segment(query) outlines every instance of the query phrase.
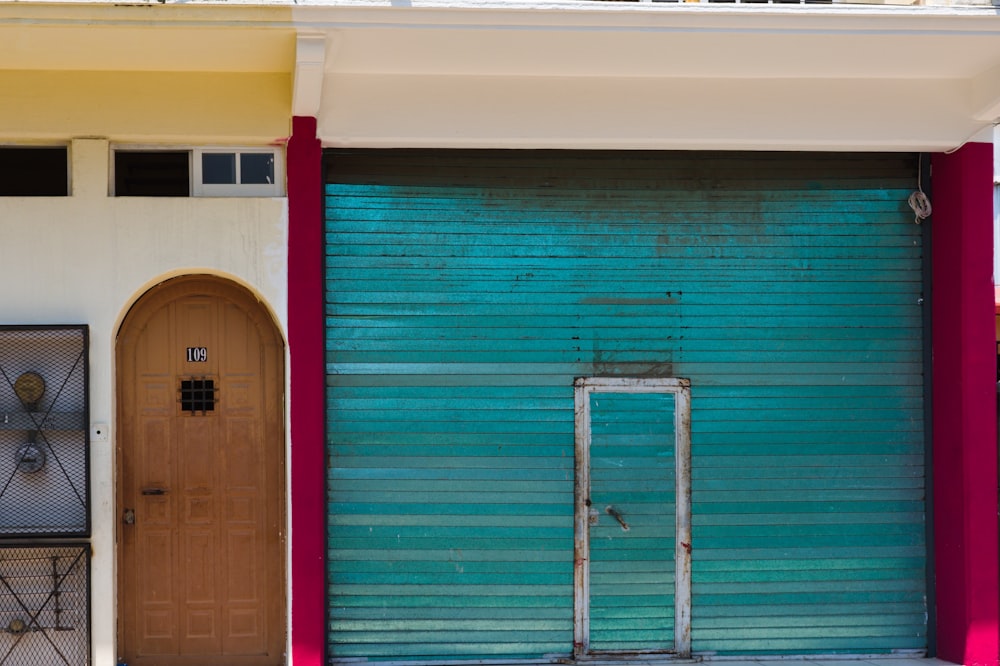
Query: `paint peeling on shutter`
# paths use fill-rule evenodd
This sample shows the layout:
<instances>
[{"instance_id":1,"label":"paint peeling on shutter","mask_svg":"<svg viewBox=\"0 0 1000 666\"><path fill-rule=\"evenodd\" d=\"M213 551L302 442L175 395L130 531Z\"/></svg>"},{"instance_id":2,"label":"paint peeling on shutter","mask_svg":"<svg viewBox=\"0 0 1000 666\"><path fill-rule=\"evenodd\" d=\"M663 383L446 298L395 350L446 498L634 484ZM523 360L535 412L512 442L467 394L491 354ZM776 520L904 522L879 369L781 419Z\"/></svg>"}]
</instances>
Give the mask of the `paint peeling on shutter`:
<instances>
[{"instance_id":1,"label":"paint peeling on shutter","mask_svg":"<svg viewBox=\"0 0 1000 666\"><path fill-rule=\"evenodd\" d=\"M685 377L691 379L693 520L692 644L696 654L874 653L925 648L924 452L920 233L905 202L916 183L916 158L909 155L363 151L329 151L327 191L327 362L329 542L329 637L331 658L412 659L540 658L573 650L573 378L580 376Z\"/></svg>"}]
</instances>

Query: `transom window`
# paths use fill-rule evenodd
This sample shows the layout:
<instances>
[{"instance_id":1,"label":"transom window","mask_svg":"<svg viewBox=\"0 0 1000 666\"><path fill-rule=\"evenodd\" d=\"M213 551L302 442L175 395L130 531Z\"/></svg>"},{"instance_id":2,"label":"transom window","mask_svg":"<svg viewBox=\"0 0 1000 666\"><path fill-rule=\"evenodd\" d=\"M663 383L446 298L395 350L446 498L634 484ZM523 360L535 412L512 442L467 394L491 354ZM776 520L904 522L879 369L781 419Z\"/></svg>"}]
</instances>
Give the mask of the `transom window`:
<instances>
[{"instance_id":1,"label":"transom window","mask_svg":"<svg viewBox=\"0 0 1000 666\"><path fill-rule=\"evenodd\" d=\"M194 186L196 194L229 196L253 193L265 195L273 191L276 184L276 156L274 150L241 150L237 151L221 150L204 150L195 155L194 164Z\"/></svg>"},{"instance_id":2,"label":"transom window","mask_svg":"<svg viewBox=\"0 0 1000 666\"><path fill-rule=\"evenodd\" d=\"M67 146L0 146L0 196L63 197L69 195L69 163Z\"/></svg>"},{"instance_id":3,"label":"transom window","mask_svg":"<svg viewBox=\"0 0 1000 666\"><path fill-rule=\"evenodd\" d=\"M241 148L147 149L122 147L114 151L114 196L179 197L235 197L246 196L271 197L284 195L284 171L281 151L271 147Z\"/></svg>"}]
</instances>

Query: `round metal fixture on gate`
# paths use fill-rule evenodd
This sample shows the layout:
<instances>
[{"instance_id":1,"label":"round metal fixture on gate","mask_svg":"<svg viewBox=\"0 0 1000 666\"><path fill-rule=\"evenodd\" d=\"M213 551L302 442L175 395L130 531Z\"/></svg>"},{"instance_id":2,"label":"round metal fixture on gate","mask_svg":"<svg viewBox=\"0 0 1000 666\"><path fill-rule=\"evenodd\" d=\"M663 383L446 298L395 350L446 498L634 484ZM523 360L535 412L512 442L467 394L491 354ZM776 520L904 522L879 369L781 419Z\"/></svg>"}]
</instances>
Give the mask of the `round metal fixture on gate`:
<instances>
[{"instance_id":1,"label":"round metal fixture on gate","mask_svg":"<svg viewBox=\"0 0 1000 666\"><path fill-rule=\"evenodd\" d=\"M45 452L35 443L29 442L18 448L15 455L15 461L17 470L26 473L34 473L39 471L44 467L46 460Z\"/></svg>"},{"instance_id":2,"label":"round metal fixture on gate","mask_svg":"<svg viewBox=\"0 0 1000 666\"><path fill-rule=\"evenodd\" d=\"M36 411L38 407L38 403L44 394L45 390L45 382L41 375L36 372L24 372L15 380L14 389L16 394L27 411Z\"/></svg>"},{"instance_id":3,"label":"round metal fixture on gate","mask_svg":"<svg viewBox=\"0 0 1000 666\"><path fill-rule=\"evenodd\" d=\"M7 628L10 633L17 635L27 632L28 626L23 619L19 618L13 618L9 623Z\"/></svg>"}]
</instances>

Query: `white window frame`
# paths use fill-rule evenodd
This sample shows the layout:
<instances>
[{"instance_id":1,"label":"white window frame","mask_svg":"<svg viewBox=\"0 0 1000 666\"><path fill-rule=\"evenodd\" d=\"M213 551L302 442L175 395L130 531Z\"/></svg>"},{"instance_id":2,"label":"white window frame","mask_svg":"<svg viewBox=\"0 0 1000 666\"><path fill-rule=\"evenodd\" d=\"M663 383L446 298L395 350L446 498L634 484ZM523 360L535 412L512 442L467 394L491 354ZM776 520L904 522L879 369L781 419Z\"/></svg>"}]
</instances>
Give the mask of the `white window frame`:
<instances>
[{"instance_id":1,"label":"white window frame","mask_svg":"<svg viewBox=\"0 0 1000 666\"><path fill-rule=\"evenodd\" d=\"M192 196L201 197L275 197L284 195L284 156L282 151L273 147L212 147L210 148L196 148L192 150L191 160ZM240 184L241 155L246 153L271 154L274 158L274 182L269 184ZM203 182L202 157L206 154L234 154L237 182L233 184L207 184Z\"/></svg>"},{"instance_id":2,"label":"white window frame","mask_svg":"<svg viewBox=\"0 0 1000 666\"><path fill-rule=\"evenodd\" d=\"M589 519L591 420L590 396L595 393L665 393L675 395L674 423L675 449L675 516L674 651L679 658L688 659L691 655L691 456L691 403L690 380L681 378L628 378L582 377L574 381L575 421L575 530L574 603L574 657L583 658L589 654L590 566Z\"/></svg>"}]
</instances>

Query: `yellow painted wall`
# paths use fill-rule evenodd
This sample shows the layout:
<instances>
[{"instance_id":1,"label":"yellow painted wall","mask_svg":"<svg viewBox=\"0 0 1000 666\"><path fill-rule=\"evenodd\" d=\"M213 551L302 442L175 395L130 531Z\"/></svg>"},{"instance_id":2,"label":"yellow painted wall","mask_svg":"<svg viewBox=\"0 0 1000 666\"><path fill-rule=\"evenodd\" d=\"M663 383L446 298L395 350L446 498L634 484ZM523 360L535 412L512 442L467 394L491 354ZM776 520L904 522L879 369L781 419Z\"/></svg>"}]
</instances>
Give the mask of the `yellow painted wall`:
<instances>
[{"instance_id":1,"label":"yellow painted wall","mask_svg":"<svg viewBox=\"0 0 1000 666\"><path fill-rule=\"evenodd\" d=\"M289 73L203 72L65 71L0 71L0 142L23 141L65 141L72 137L102 136L116 142L149 143L264 144L283 140L290 133L291 77Z\"/></svg>"}]
</instances>

